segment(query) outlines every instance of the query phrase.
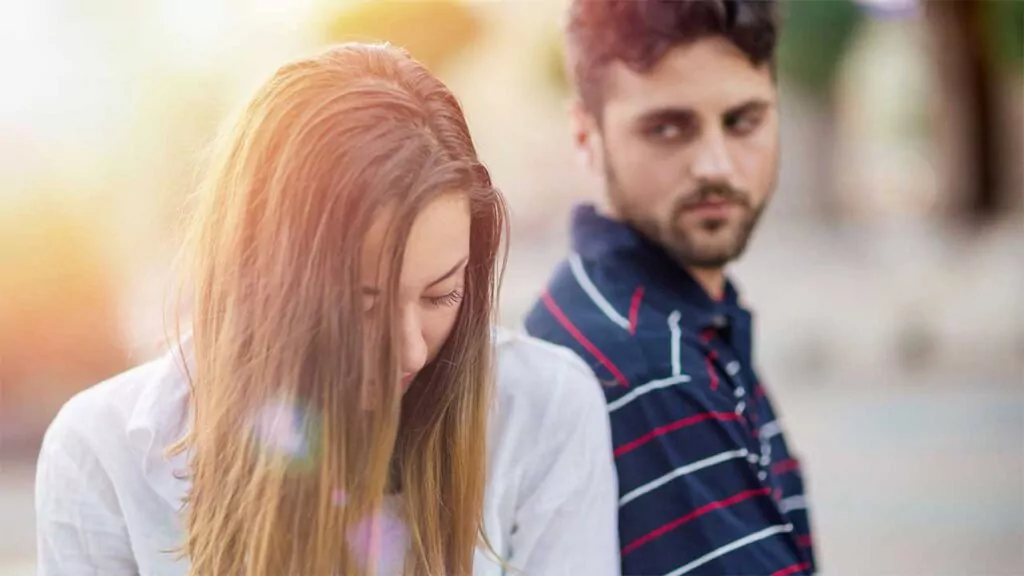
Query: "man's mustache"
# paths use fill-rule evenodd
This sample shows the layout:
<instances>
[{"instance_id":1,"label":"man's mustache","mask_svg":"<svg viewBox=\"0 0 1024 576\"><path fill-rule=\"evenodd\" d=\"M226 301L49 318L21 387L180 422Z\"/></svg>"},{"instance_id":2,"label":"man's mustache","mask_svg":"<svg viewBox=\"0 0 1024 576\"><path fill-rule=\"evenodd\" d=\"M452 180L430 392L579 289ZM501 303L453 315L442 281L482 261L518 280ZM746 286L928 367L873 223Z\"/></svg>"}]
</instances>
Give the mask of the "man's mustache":
<instances>
[{"instance_id":1,"label":"man's mustache","mask_svg":"<svg viewBox=\"0 0 1024 576\"><path fill-rule=\"evenodd\" d=\"M735 188L725 185L706 185L700 187L695 191L683 197L677 201L675 208L677 214L685 210L696 207L713 200L717 200L740 205L750 209L751 205L748 194Z\"/></svg>"}]
</instances>

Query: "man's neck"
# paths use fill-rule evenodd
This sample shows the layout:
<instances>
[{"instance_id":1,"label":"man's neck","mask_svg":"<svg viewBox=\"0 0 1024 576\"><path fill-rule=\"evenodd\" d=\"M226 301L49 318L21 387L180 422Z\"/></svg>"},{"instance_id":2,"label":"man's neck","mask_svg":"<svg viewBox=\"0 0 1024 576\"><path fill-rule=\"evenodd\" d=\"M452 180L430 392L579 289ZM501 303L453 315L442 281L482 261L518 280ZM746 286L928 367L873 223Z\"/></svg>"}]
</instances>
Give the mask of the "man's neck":
<instances>
[{"instance_id":1,"label":"man's neck","mask_svg":"<svg viewBox=\"0 0 1024 576\"><path fill-rule=\"evenodd\" d=\"M691 275L712 299L720 302L724 298L725 278L724 268L703 268L687 267L687 270Z\"/></svg>"},{"instance_id":2,"label":"man's neck","mask_svg":"<svg viewBox=\"0 0 1024 576\"><path fill-rule=\"evenodd\" d=\"M725 276L724 267L714 268L699 268L688 266L683 266L686 270L698 283L713 300L719 301L724 298ZM610 202L604 201L595 204L595 211L600 215L606 218L623 223L623 220L618 212Z\"/></svg>"}]
</instances>

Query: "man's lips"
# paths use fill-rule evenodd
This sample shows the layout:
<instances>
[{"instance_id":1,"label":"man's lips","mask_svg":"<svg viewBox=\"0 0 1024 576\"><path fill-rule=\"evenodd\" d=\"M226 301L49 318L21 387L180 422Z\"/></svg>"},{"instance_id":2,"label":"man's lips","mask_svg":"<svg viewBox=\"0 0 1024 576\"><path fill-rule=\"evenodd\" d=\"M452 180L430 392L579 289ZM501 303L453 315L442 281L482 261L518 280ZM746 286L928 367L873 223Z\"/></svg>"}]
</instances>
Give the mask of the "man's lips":
<instances>
[{"instance_id":1,"label":"man's lips","mask_svg":"<svg viewBox=\"0 0 1024 576\"><path fill-rule=\"evenodd\" d=\"M728 218L733 211L739 208L739 204L734 202L722 199L710 199L688 207L684 209L683 214L690 215L700 218L704 218L721 219Z\"/></svg>"}]
</instances>

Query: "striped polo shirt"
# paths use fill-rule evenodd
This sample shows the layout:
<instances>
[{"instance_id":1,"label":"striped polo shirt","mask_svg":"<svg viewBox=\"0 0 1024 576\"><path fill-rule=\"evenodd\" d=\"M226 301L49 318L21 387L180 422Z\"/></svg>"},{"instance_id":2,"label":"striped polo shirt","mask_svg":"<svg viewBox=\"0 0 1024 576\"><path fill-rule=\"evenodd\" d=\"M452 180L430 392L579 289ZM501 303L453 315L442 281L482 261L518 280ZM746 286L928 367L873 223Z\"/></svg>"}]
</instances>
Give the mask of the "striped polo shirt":
<instances>
[{"instance_id":1,"label":"striped polo shirt","mask_svg":"<svg viewBox=\"0 0 1024 576\"><path fill-rule=\"evenodd\" d=\"M591 206L580 206L573 215L573 252L559 267L525 322L529 334L574 349L602 379L613 433L614 455L619 478L619 526L623 575L801 575L815 572L807 505L799 462L790 452L766 390L753 368L751 314L739 305L735 288L728 283L723 300L715 301L659 247L629 227L598 215Z\"/></svg>"}]
</instances>

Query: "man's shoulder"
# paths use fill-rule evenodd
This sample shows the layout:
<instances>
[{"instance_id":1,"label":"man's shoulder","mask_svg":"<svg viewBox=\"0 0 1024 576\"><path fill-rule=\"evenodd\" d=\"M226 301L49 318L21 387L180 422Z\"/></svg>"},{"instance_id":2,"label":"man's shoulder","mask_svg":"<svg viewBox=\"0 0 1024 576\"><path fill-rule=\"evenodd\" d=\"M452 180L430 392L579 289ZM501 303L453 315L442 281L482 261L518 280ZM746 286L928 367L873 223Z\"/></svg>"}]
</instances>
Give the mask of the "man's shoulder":
<instances>
[{"instance_id":1,"label":"man's shoulder","mask_svg":"<svg viewBox=\"0 0 1024 576\"><path fill-rule=\"evenodd\" d=\"M531 335L565 345L558 336L570 336L583 337L588 340L627 345L631 336L629 282L609 282L596 263L583 261L572 253L555 268L542 293L526 316L525 327Z\"/></svg>"}]
</instances>

